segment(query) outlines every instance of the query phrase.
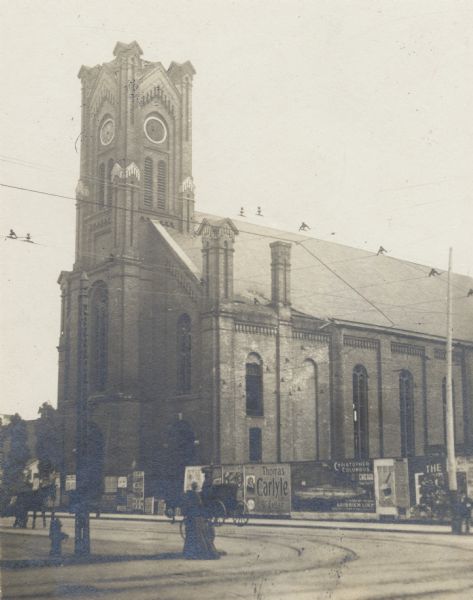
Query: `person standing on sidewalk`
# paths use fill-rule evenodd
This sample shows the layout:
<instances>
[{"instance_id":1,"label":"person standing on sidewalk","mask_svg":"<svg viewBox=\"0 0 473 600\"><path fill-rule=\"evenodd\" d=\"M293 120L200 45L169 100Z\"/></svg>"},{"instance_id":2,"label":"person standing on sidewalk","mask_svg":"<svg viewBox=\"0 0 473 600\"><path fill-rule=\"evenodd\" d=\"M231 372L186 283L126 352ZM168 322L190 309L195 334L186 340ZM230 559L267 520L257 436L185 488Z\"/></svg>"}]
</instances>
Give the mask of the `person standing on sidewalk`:
<instances>
[{"instance_id":1,"label":"person standing on sidewalk","mask_svg":"<svg viewBox=\"0 0 473 600\"><path fill-rule=\"evenodd\" d=\"M184 506L185 528L185 540L183 552L185 558L197 560L220 559L220 554L216 549L212 537L212 533L207 521L205 512L200 495L197 490L197 483L193 482L190 490L186 493Z\"/></svg>"},{"instance_id":2,"label":"person standing on sidewalk","mask_svg":"<svg viewBox=\"0 0 473 600\"><path fill-rule=\"evenodd\" d=\"M466 495L463 491L460 495L458 508L460 524L460 529L459 533L470 534L470 528L471 516L473 504L473 500Z\"/></svg>"}]
</instances>

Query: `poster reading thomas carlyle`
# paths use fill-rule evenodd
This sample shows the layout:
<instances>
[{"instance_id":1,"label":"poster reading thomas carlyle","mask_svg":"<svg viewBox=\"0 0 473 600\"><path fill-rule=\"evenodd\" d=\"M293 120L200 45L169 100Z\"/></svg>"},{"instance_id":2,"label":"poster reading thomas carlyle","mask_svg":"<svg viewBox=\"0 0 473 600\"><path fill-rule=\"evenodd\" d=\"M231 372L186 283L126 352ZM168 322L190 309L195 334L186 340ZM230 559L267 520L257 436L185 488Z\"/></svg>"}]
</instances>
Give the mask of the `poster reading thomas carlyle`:
<instances>
[{"instance_id":1,"label":"poster reading thomas carlyle","mask_svg":"<svg viewBox=\"0 0 473 600\"><path fill-rule=\"evenodd\" d=\"M0 12L1 77L0 124L0 596L16 600L386 600L471 599L473 587L471 518L473 507L473 117L473 3L469 0L121 0L103 3L86 0L3 1Z\"/></svg>"}]
</instances>

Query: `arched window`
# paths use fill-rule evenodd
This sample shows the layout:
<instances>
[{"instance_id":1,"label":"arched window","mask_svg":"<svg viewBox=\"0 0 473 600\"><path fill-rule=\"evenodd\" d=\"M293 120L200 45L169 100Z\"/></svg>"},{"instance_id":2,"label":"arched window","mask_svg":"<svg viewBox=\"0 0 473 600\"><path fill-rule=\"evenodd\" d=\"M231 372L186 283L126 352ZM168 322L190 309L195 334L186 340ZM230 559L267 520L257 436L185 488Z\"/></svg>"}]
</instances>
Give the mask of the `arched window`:
<instances>
[{"instance_id":1,"label":"arched window","mask_svg":"<svg viewBox=\"0 0 473 600\"><path fill-rule=\"evenodd\" d=\"M261 358L256 354L252 353L247 357L246 366L246 414L249 416L263 416L263 389L262 366Z\"/></svg>"},{"instance_id":2,"label":"arched window","mask_svg":"<svg viewBox=\"0 0 473 600\"><path fill-rule=\"evenodd\" d=\"M442 380L442 396L443 418L444 444L447 447L447 399L446 380L446 376ZM455 398L455 389L454 382L452 379L452 396L453 414L454 428L454 432L456 432L456 421Z\"/></svg>"},{"instance_id":3,"label":"arched window","mask_svg":"<svg viewBox=\"0 0 473 600\"><path fill-rule=\"evenodd\" d=\"M179 318L177 324L177 389L179 393L189 393L191 389L191 319L187 314L182 314Z\"/></svg>"},{"instance_id":4,"label":"arched window","mask_svg":"<svg viewBox=\"0 0 473 600\"><path fill-rule=\"evenodd\" d=\"M113 159L109 159L107 167L107 205L110 206L112 205L113 190L112 169L113 171L114 161Z\"/></svg>"},{"instance_id":5,"label":"arched window","mask_svg":"<svg viewBox=\"0 0 473 600\"><path fill-rule=\"evenodd\" d=\"M106 284L101 281L96 283L91 287L90 299L90 382L92 391L103 391L107 384L108 358L108 292Z\"/></svg>"},{"instance_id":6,"label":"arched window","mask_svg":"<svg viewBox=\"0 0 473 600\"><path fill-rule=\"evenodd\" d=\"M105 203L105 164L102 162L99 166L98 181L98 203L100 207L103 207Z\"/></svg>"},{"instance_id":7,"label":"arched window","mask_svg":"<svg viewBox=\"0 0 473 600\"><path fill-rule=\"evenodd\" d=\"M160 160L158 163L158 170L157 193L157 205L158 209L164 210L166 206L167 184L167 166L165 161Z\"/></svg>"},{"instance_id":8,"label":"arched window","mask_svg":"<svg viewBox=\"0 0 473 600\"><path fill-rule=\"evenodd\" d=\"M353 383L353 416L354 438L354 457L358 459L365 459L369 458L369 434L368 427L369 423L368 412L368 376L365 367L361 365L356 365L353 371L352 379Z\"/></svg>"},{"instance_id":9,"label":"arched window","mask_svg":"<svg viewBox=\"0 0 473 600\"><path fill-rule=\"evenodd\" d=\"M400 409L401 457L410 457L415 456L415 428L414 405L414 383L412 374L407 370L401 370L399 377Z\"/></svg>"},{"instance_id":10,"label":"arched window","mask_svg":"<svg viewBox=\"0 0 473 600\"><path fill-rule=\"evenodd\" d=\"M147 208L152 208L153 202L153 163L151 158L147 157L144 162L144 206Z\"/></svg>"}]
</instances>

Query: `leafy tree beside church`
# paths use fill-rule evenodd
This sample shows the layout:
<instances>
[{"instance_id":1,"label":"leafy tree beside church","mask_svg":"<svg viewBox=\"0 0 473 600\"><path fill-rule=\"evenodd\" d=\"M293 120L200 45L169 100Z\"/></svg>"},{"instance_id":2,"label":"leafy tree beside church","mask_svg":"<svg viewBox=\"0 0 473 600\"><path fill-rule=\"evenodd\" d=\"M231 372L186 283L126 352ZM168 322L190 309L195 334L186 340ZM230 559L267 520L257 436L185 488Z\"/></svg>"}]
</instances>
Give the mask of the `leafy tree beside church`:
<instances>
[{"instance_id":1,"label":"leafy tree beside church","mask_svg":"<svg viewBox=\"0 0 473 600\"><path fill-rule=\"evenodd\" d=\"M7 425L1 427L2 442L4 455L2 481L0 496L0 505L3 510L8 503L11 497L28 488L28 484L25 481L24 472L27 462L31 455L27 439L27 428L26 423L19 414L15 414Z\"/></svg>"},{"instance_id":2,"label":"leafy tree beside church","mask_svg":"<svg viewBox=\"0 0 473 600\"><path fill-rule=\"evenodd\" d=\"M38 467L40 480L47 480L53 472L60 470L62 458L62 444L59 419L57 412L49 403L44 402L39 409L40 419L38 420L36 434L37 439L36 444L36 456L39 461Z\"/></svg>"}]
</instances>

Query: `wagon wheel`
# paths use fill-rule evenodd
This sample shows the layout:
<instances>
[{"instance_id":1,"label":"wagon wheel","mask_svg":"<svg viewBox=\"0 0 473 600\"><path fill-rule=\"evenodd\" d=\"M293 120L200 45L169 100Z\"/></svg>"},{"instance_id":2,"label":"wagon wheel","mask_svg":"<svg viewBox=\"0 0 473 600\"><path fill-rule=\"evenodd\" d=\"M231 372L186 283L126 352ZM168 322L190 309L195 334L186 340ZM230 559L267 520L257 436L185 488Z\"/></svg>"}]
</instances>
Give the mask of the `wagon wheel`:
<instances>
[{"instance_id":1,"label":"wagon wheel","mask_svg":"<svg viewBox=\"0 0 473 600\"><path fill-rule=\"evenodd\" d=\"M218 500L219 499L214 499L210 506L210 520L214 526L220 526L224 524L227 514L226 508L222 501Z\"/></svg>"},{"instance_id":2,"label":"wagon wheel","mask_svg":"<svg viewBox=\"0 0 473 600\"><path fill-rule=\"evenodd\" d=\"M232 514L234 525L241 527L247 524L249 520L248 510L244 501L238 501Z\"/></svg>"},{"instance_id":3,"label":"wagon wheel","mask_svg":"<svg viewBox=\"0 0 473 600\"><path fill-rule=\"evenodd\" d=\"M175 516L176 512L175 507L170 506L166 506L165 510L164 511L167 518L174 520L175 518Z\"/></svg>"}]
</instances>

